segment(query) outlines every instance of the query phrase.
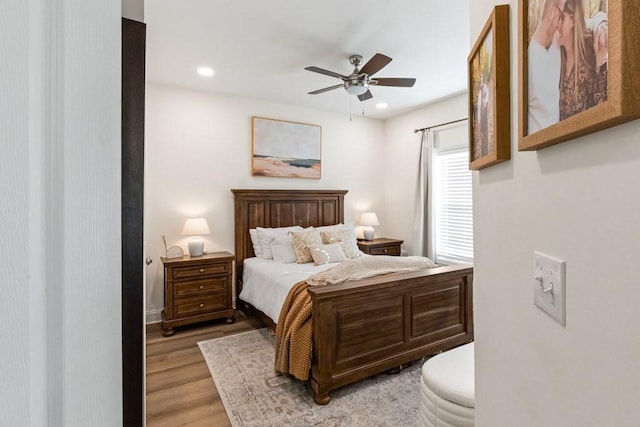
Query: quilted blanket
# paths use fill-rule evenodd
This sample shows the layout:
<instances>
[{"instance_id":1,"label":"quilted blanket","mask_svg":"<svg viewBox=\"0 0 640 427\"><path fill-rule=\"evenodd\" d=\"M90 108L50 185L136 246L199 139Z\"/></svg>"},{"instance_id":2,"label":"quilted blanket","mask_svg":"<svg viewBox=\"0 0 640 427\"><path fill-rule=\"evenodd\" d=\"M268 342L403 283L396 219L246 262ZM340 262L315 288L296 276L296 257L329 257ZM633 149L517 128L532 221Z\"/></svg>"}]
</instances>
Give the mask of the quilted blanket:
<instances>
[{"instance_id":1,"label":"quilted blanket","mask_svg":"<svg viewBox=\"0 0 640 427\"><path fill-rule=\"evenodd\" d=\"M406 257L388 256L363 256L358 258L346 260L329 269L316 274L309 277L306 281L309 285L314 286L343 283L343 282L357 280L395 272L414 271L438 266L428 258L415 256Z\"/></svg>"},{"instance_id":2,"label":"quilted blanket","mask_svg":"<svg viewBox=\"0 0 640 427\"><path fill-rule=\"evenodd\" d=\"M329 269L311 276L305 281L298 282L289 292L281 310L276 327L275 346L275 370L280 373L289 374L302 381L308 380L311 363L312 349L312 301L307 289L311 286L321 286L362 279L395 272L414 271L438 266L429 259L424 257L364 256L359 258L344 261Z\"/></svg>"}]
</instances>

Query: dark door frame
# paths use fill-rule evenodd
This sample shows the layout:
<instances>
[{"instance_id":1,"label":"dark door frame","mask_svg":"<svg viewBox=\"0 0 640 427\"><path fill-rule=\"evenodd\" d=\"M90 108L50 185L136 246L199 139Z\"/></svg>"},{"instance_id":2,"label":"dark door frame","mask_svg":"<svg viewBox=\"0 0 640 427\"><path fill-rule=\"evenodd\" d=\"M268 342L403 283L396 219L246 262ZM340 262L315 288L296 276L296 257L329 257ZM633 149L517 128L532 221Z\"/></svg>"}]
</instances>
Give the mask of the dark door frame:
<instances>
[{"instance_id":1,"label":"dark door frame","mask_svg":"<svg viewBox=\"0 0 640 427\"><path fill-rule=\"evenodd\" d=\"M121 135L121 191L122 287L122 343L123 427L143 426L145 417L144 408L144 333L143 271L144 167L144 124L145 102L145 49L146 25L140 22L122 18L122 112Z\"/></svg>"}]
</instances>

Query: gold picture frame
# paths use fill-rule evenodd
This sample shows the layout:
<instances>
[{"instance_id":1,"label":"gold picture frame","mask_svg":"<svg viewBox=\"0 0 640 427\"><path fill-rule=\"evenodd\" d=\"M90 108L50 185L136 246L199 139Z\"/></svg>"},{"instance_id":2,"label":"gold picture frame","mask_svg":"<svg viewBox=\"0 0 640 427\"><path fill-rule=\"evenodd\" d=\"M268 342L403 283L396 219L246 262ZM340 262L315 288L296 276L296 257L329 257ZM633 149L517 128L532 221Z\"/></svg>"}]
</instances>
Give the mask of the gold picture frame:
<instances>
[{"instance_id":1,"label":"gold picture frame","mask_svg":"<svg viewBox=\"0 0 640 427\"><path fill-rule=\"evenodd\" d=\"M468 57L469 117L469 169L477 170L511 159L510 112L510 62L509 5L497 5L493 10L472 49Z\"/></svg>"},{"instance_id":2,"label":"gold picture frame","mask_svg":"<svg viewBox=\"0 0 640 427\"><path fill-rule=\"evenodd\" d=\"M252 176L258 176L321 179L321 126L253 116L252 121Z\"/></svg>"},{"instance_id":3,"label":"gold picture frame","mask_svg":"<svg viewBox=\"0 0 640 427\"><path fill-rule=\"evenodd\" d=\"M518 150L523 151L540 149L640 118L640 5L638 1L615 0L519 0L519 129ZM579 52L571 59L570 51ZM556 31L552 33L556 21Z\"/></svg>"}]
</instances>

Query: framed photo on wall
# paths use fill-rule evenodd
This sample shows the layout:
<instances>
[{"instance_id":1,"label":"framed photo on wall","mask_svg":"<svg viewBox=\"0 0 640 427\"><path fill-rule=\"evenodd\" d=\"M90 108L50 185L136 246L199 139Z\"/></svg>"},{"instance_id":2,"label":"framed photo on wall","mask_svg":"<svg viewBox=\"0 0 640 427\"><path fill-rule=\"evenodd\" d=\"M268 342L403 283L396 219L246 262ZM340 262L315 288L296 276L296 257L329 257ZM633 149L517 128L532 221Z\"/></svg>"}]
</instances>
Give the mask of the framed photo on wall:
<instances>
[{"instance_id":1,"label":"framed photo on wall","mask_svg":"<svg viewBox=\"0 0 640 427\"><path fill-rule=\"evenodd\" d=\"M519 0L519 142L519 150L536 150L639 118L640 112L640 3L636 0Z\"/></svg>"},{"instance_id":2,"label":"framed photo on wall","mask_svg":"<svg viewBox=\"0 0 640 427\"><path fill-rule=\"evenodd\" d=\"M253 116L252 121L252 176L259 176L300 178L321 179L321 126Z\"/></svg>"},{"instance_id":3,"label":"framed photo on wall","mask_svg":"<svg viewBox=\"0 0 640 427\"><path fill-rule=\"evenodd\" d=\"M509 5L495 6L468 57L469 116L470 120L469 133L469 168L473 170L481 169L510 159L510 54L509 31Z\"/></svg>"}]
</instances>

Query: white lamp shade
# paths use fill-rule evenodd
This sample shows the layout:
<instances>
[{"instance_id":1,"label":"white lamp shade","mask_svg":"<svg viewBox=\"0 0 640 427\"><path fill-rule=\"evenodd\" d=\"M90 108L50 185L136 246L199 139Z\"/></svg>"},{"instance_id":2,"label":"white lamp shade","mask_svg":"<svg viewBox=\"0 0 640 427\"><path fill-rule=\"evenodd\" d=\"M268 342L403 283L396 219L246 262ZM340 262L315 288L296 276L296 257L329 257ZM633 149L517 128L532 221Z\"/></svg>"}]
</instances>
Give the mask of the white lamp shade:
<instances>
[{"instance_id":1,"label":"white lamp shade","mask_svg":"<svg viewBox=\"0 0 640 427\"><path fill-rule=\"evenodd\" d=\"M207 235L211 233L210 229L207 222L205 218L190 218L186 220L181 234L185 236L198 236Z\"/></svg>"},{"instance_id":2,"label":"white lamp shade","mask_svg":"<svg viewBox=\"0 0 640 427\"><path fill-rule=\"evenodd\" d=\"M375 226L380 225L377 215L373 212L362 213L360 220L360 224L364 226Z\"/></svg>"}]
</instances>

